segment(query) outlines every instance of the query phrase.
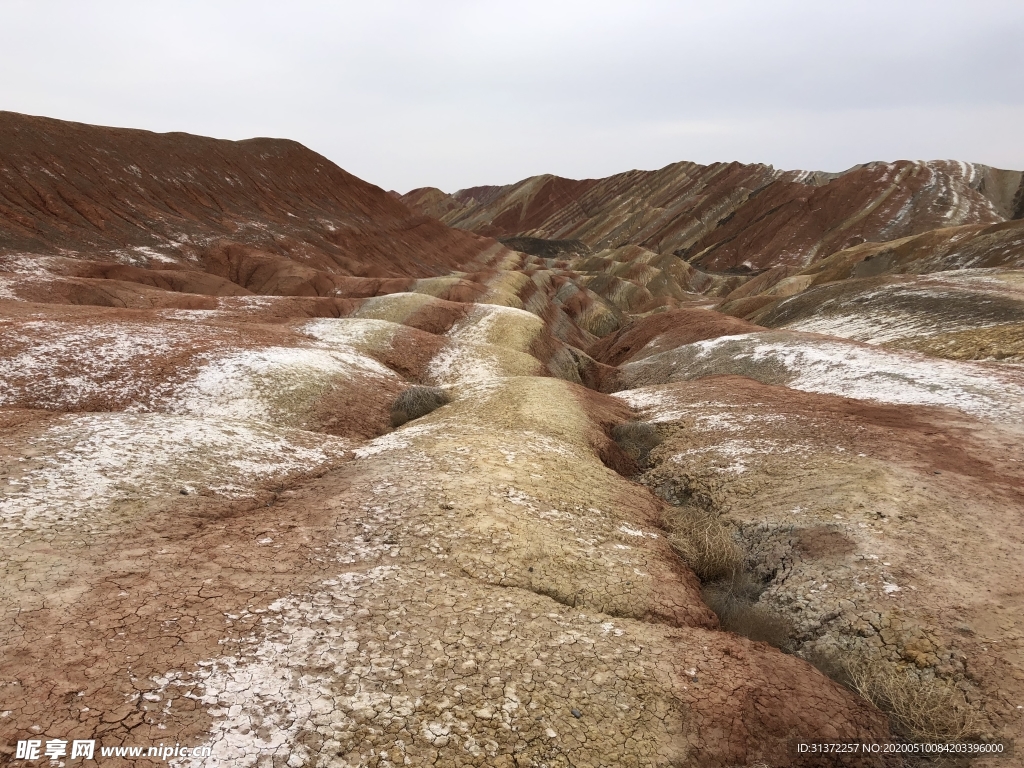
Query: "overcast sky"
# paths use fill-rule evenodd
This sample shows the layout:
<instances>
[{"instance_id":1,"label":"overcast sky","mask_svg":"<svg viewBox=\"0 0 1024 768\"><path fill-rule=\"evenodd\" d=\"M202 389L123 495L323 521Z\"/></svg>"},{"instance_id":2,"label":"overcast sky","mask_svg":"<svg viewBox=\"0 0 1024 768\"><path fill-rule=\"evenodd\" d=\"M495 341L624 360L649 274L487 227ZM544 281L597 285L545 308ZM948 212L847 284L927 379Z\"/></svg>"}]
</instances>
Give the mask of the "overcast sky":
<instances>
[{"instance_id":1,"label":"overcast sky","mask_svg":"<svg viewBox=\"0 0 1024 768\"><path fill-rule=\"evenodd\" d=\"M953 158L1024 170L1024 2L1020 0L791 0L672 2L479 1L359 2L119 2L0 0L0 109L100 124L194 133L234 139L268 135L296 139L369 182L401 191L430 184L449 191L473 185L507 183L538 173L594 178L633 168L654 169L679 160L765 162L779 167L837 171L867 160Z\"/></svg>"}]
</instances>

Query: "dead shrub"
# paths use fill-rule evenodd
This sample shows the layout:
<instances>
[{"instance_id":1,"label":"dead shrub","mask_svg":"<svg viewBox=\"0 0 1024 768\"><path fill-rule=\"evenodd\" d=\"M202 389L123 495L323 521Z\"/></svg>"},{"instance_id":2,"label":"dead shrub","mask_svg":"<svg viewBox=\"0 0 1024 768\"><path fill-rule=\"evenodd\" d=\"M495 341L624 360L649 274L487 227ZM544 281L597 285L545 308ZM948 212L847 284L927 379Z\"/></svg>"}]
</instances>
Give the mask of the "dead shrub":
<instances>
[{"instance_id":1,"label":"dead shrub","mask_svg":"<svg viewBox=\"0 0 1024 768\"><path fill-rule=\"evenodd\" d=\"M949 682L938 679L923 679L909 669L904 669L879 659L872 659L860 652L844 652L840 655L820 653L809 655L807 659L826 675L853 690L889 716L894 731L908 739L926 741L958 741L975 734L978 726L977 714L959 690Z\"/></svg>"},{"instance_id":2,"label":"dead shrub","mask_svg":"<svg viewBox=\"0 0 1024 768\"><path fill-rule=\"evenodd\" d=\"M643 465L647 463L650 451L662 442L662 438L650 423L633 421L617 425L611 429L611 437L628 456L639 465Z\"/></svg>"},{"instance_id":3,"label":"dead shrub","mask_svg":"<svg viewBox=\"0 0 1024 768\"><path fill-rule=\"evenodd\" d=\"M823 652L815 647L810 650L801 650L799 655L815 667L827 677L845 687L852 690L856 689L848 670L848 662L846 653L842 656L833 653Z\"/></svg>"},{"instance_id":4,"label":"dead shrub","mask_svg":"<svg viewBox=\"0 0 1024 768\"><path fill-rule=\"evenodd\" d=\"M764 642L783 650L791 650L794 626L787 617L757 602L762 588L744 571L735 571L730 577L705 585L702 591L705 602L717 615L723 629L756 641Z\"/></svg>"},{"instance_id":5,"label":"dead shrub","mask_svg":"<svg viewBox=\"0 0 1024 768\"><path fill-rule=\"evenodd\" d=\"M959 690L949 683L938 680L922 680L910 671L883 664L862 662L850 666L848 673L856 691L891 717L898 728L912 738L927 740L960 740L972 732L975 725L975 715Z\"/></svg>"},{"instance_id":6,"label":"dead shrub","mask_svg":"<svg viewBox=\"0 0 1024 768\"><path fill-rule=\"evenodd\" d=\"M391 409L391 425L396 428L407 422L421 417L450 402L450 398L446 391L438 387L420 386L414 386L405 390L398 396Z\"/></svg>"},{"instance_id":7,"label":"dead shrub","mask_svg":"<svg viewBox=\"0 0 1024 768\"><path fill-rule=\"evenodd\" d=\"M732 577L741 570L744 555L733 539L730 531L717 514L695 507L671 507L666 513L665 524L669 532L668 538L670 543L703 583L713 582Z\"/></svg>"},{"instance_id":8,"label":"dead shrub","mask_svg":"<svg viewBox=\"0 0 1024 768\"><path fill-rule=\"evenodd\" d=\"M679 555L691 568L703 584L702 593L706 604L716 613L723 629L756 641L764 642L784 650L791 650L794 628L791 622L781 614L757 602L763 588L743 567L744 559L743 551L735 541L729 528L716 513L697 507L671 507L666 513L665 524L669 532L668 539Z\"/></svg>"}]
</instances>

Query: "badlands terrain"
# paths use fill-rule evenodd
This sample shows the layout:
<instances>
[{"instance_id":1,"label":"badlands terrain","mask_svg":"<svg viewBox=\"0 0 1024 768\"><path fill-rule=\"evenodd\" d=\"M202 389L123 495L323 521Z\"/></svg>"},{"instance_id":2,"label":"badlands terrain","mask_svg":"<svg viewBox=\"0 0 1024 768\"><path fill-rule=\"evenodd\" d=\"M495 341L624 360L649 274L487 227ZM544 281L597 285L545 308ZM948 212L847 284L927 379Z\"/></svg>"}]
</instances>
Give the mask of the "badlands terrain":
<instances>
[{"instance_id":1,"label":"badlands terrain","mask_svg":"<svg viewBox=\"0 0 1024 768\"><path fill-rule=\"evenodd\" d=\"M212 757L171 759L178 766L697 766L898 765L894 759L797 755L796 740L1020 740L1024 715L1024 184L1021 173L954 161L872 163L838 174L781 171L762 165L684 163L584 182L543 175L504 187L386 193L293 141L258 139L238 142L90 126L0 112L0 763L17 764L17 740L95 739L99 745L212 745ZM975 761L975 766L1019 766L1020 756ZM138 762L98 756L104 766Z\"/></svg>"}]
</instances>

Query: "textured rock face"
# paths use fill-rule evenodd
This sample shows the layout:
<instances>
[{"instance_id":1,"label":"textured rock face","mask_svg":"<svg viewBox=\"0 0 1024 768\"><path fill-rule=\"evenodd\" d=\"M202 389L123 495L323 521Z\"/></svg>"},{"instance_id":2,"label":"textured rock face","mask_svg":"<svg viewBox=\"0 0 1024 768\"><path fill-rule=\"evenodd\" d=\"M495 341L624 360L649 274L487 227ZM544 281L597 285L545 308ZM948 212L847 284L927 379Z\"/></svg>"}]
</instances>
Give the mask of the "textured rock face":
<instances>
[{"instance_id":1,"label":"textured rock face","mask_svg":"<svg viewBox=\"0 0 1024 768\"><path fill-rule=\"evenodd\" d=\"M661 254L682 255L692 264L708 270L757 270L777 266L804 266L859 243L889 241L942 227L993 223L1024 216L1021 206L1022 174L958 162L905 162L874 163L839 174L779 171L763 165L678 163L654 172L633 171L604 179L579 181L550 176L533 177L507 187L464 190L442 199L436 190L414 190L401 198L412 208L459 228L496 237L520 235L559 239L580 239L597 250L635 244Z\"/></svg>"},{"instance_id":2,"label":"textured rock face","mask_svg":"<svg viewBox=\"0 0 1024 768\"><path fill-rule=\"evenodd\" d=\"M7 117L0 173L0 443L0 762L13 759L17 739L97 739L101 745L212 744L213 756L173 765L693 766L882 765L883 761L798 756L795 739L883 739L907 727L807 661L852 656L923 691L947 691L970 736L1015 736L1024 706L1019 546L1024 545L1022 303L1011 175L953 164L893 166L921 183L906 230L927 226L928 173L959 178L978 222L845 249L808 266L783 264L756 276L711 274L652 241L620 242L612 219L579 218L579 231L543 229L576 196L611 196L611 182L540 182L521 198L532 229L506 245L413 214L400 202L290 142L222 142ZM880 165L835 178L785 175L764 167L678 165L642 183L681 210L727 198L754 203L773 188L812 196L842 181L858 204L878 196ZM724 530L757 594L745 598L785 629L784 653L711 609L714 586L680 538L679 520L711 521ZM422 189L415 204L465 216L499 203L510 190L487 186L453 197ZM405 389L442 387L450 402L392 429L391 406ZM660 441L642 455L612 437L637 420ZM796 217L787 224L792 242L822 243L820 220ZM620 177L621 205L643 174ZM665 232L685 231L663 208ZM684 175L692 192L672 191Z\"/></svg>"},{"instance_id":3,"label":"textured rock face","mask_svg":"<svg viewBox=\"0 0 1024 768\"><path fill-rule=\"evenodd\" d=\"M957 398L948 409L909 404L898 390L850 391L851 397L759 383L737 375L657 385L623 391L618 395L658 425L665 440L655 450L641 481L660 495L716 512L729 522L762 589L756 605L770 608L788 626L794 649L804 656L866 655L878 665L954 681L1004 734L1019 728L1024 679L1020 668L1021 632L1019 588L1022 504L1020 418L994 413L977 416L957 410Z\"/></svg>"}]
</instances>

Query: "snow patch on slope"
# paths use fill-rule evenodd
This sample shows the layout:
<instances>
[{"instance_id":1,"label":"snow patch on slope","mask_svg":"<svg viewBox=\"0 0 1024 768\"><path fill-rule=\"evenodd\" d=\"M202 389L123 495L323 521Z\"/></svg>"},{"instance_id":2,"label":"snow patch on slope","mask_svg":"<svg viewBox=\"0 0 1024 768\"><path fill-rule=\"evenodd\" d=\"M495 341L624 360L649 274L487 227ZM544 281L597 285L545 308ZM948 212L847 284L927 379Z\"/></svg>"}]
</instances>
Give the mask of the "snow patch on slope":
<instances>
[{"instance_id":1,"label":"snow patch on slope","mask_svg":"<svg viewBox=\"0 0 1024 768\"><path fill-rule=\"evenodd\" d=\"M154 411L229 418L253 418L266 421L298 419L333 379L397 379L393 371L341 340L364 336L372 329L356 327L328 342L299 337L296 346L245 346L247 339L233 330L196 321L207 318L193 313L176 322L148 323L123 321L87 324L40 321L0 324L0 404L60 410L68 409ZM314 332L330 335L324 326L314 326Z\"/></svg>"},{"instance_id":2,"label":"snow patch on slope","mask_svg":"<svg viewBox=\"0 0 1024 768\"><path fill-rule=\"evenodd\" d=\"M204 766L250 767L273 756L287 765L309 765L313 758L298 737L304 732L314 732L330 726L334 731L354 730L357 723L376 716L375 709L384 705L401 718L412 715L421 702L398 694L366 690L339 696L331 679L316 673L309 662L315 658L317 667L335 670L354 680L371 673L377 649L361 640L361 628L357 613L363 591L391 578L398 568L384 565L364 572L347 572L322 583L320 591L280 598L258 612L264 614L260 624L261 640L251 636L239 640L233 654L198 662L198 670L187 676L177 671L155 679L160 694L171 688L196 688L184 695L207 707L213 722L211 728L212 757L173 760L171 764L185 768Z\"/></svg>"},{"instance_id":3,"label":"snow patch on slope","mask_svg":"<svg viewBox=\"0 0 1024 768\"><path fill-rule=\"evenodd\" d=\"M404 326L384 320L361 318L321 318L304 324L300 330L306 335L326 343L354 346L369 344L382 337L387 338Z\"/></svg>"},{"instance_id":4,"label":"snow patch on slope","mask_svg":"<svg viewBox=\"0 0 1024 768\"><path fill-rule=\"evenodd\" d=\"M946 406L984 417L996 417L1024 409L1024 382L1012 379L1008 374L976 364L950 361L838 342L797 339L790 341L758 339L759 334L749 334L744 337L725 337L711 341L699 342L699 357L707 357L719 350L733 358L747 358L755 363L781 364L793 377L787 385L794 389L890 403ZM731 341L744 341L740 349L733 351L724 349Z\"/></svg>"},{"instance_id":5,"label":"snow patch on slope","mask_svg":"<svg viewBox=\"0 0 1024 768\"><path fill-rule=\"evenodd\" d=\"M130 502L203 491L229 498L251 497L260 486L341 461L349 448L349 442L336 437L254 423L154 414L111 413L66 415L28 443L28 459L12 460L7 468L9 476L0 505L0 528L13 529L84 524L87 528L100 521L98 516L117 502Z\"/></svg>"},{"instance_id":6,"label":"snow patch on slope","mask_svg":"<svg viewBox=\"0 0 1024 768\"><path fill-rule=\"evenodd\" d=\"M926 337L942 333L989 327L1000 324L996 322L981 322L975 319L958 322L952 318L937 318L933 315L873 311L869 313L847 313L807 318L785 325L787 329L851 339L871 344L881 344L913 337Z\"/></svg>"},{"instance_id":7,"label":"snow patch on slope","mask_svg":"<svg viewBox=\"0 0 1024 768\"><path fill-rule=\"evenodd\" d=\"M352 349L330 347L317 348L267 347L260 349L244 350L213 359L203 365L191 381L178 387L166 406L170 412L224 417L274 420L283 411L292 410L286 406L290 395L294 395L300 409L309 388L318 389L333 377L352 377L360 374L396 379L395 373L376 361Z\"/></svg>"},{"instance_id":8,"label":"snow patch on slope","mask_svg":"<svg viewBox=\"0 0 1024 768\"><path fill-rule=\"evenodd\" d=\"M432 360L428 368L429 378L440 384L450 385L454 384L475 385L512 375L528 375L536 372L540 362L529 355L529 346L543 328L543 321L528 311L497 305L481 305L473 307L468 315L448 332L449 342Z\"/></svg>"},{"instance_id":9,"label":"snow patch on slope","mask_svg":"<svg viewBox=\"0 0 1024 768\"><path fill-rule=\"evenodd\" d=\"M910 352L893 351L860 344L797 334L785 330L719 337L686 345L622 366L623 379L645 384L687 381L720 374L745 376L772 384L783 384L793 389L896 404L946 406L987 419L1024 418L1024 376L1011 365L992 366L934 358ZM666 421L678 417L669 406L663 406ZM635 397L621 391L618 396L624 399ZM641 395L653 402L657 395Z\"/></svg>"},{"instance_id":10,"label":"snow patch on slope","mask_svg":"<svg viewBox=\"0 0 1024 768\"><path fill-rule=\"evenodd\" d=\"M141 390L137 369L140 359L170 357L189 345L195 334L184 324L151 324L124 322L102 325L74 325L49 321L31 321L23 323L1 324L4 346L13 351L0 359L0 405L29 404L35 407L56 409L77 407L93 399L108 399L112 396L132 397ZM174 376L172 371L165 380L152 387L151 396L169 395Z\"/></svg>"}]
</instances>

